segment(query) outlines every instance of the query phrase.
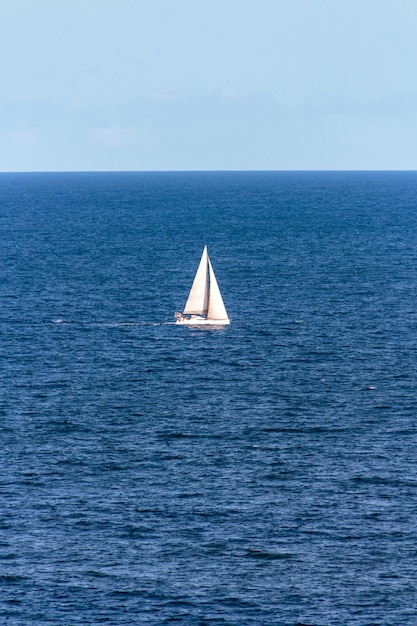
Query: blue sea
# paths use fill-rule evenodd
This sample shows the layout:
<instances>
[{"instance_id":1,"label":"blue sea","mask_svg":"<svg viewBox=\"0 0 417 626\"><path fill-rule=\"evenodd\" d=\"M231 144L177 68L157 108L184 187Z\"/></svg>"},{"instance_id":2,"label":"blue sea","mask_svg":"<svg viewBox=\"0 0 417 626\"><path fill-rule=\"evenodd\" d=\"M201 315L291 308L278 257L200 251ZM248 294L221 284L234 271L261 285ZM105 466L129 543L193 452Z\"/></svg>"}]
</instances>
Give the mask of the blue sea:
<instances>
[{"instance_id":1,"label":"blue sea","mask_svg":"<svg viewBox=\"0 0 417 626\"><path fill-rule=\"evenodd\" d=\"M0 174L0 624L7 626L165 625L212 626L416 626L417 615L417 172L290 172L168 173ZM174 325L174 312L183 308L205 243L232 323L230 327L199 329Z\"/></svg>"}]
</instances>

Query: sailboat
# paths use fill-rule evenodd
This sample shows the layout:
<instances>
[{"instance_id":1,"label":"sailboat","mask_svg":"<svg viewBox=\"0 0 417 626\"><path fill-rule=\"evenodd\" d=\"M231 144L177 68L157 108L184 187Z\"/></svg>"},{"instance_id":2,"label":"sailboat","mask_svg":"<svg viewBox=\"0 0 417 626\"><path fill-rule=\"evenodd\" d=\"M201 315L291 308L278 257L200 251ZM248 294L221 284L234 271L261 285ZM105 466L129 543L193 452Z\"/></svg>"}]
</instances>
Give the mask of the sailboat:
<instances>
[{"instance_id":1,"label":"sailboat","mask_svg":"<svg viewBox=\"0 0 417 626\"><path fill-rule=\"evenodd\" d=\"M176 324L195 325L212 325L221 326L230 324L230 320L228 317L207 250L207 246L204 246L204 250L183 312L176 312Z\"/></svg>"}]
</instances>

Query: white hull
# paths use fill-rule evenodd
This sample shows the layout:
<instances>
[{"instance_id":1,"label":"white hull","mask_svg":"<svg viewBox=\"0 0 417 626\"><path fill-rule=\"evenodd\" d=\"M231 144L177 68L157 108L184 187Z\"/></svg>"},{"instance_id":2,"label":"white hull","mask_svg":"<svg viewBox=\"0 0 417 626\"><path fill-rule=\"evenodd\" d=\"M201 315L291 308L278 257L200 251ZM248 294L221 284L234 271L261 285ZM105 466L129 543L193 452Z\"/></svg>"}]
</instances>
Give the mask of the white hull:
<instances>
[{"instance_id":1,"label":"white hull","mask_svg":"<svg viewBox=\"0 0 417 626\"><path fill-rule=\"evenodd\" d=\"M193 326L222 326L230 324L230 319L220 319L220 320L200 318L195 318L191 319L177 319L176 324L186 325Z\"/></svg>"}]
</instances>

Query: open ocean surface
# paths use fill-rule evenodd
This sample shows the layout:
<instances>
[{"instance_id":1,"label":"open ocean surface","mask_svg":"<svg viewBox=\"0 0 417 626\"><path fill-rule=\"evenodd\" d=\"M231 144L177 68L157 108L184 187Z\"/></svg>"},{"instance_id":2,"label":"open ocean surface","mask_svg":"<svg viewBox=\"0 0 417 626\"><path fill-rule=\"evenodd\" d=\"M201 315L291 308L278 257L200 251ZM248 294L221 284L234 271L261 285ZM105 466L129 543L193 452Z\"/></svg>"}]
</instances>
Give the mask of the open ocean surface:
<instances>
[{"instance_id":1,"label":"open ocean surface","mask_svg":"<svg viewBox=\"0 0 417 626\"><path fill-rule=\"evenodd\" d=\"M417 173L154 173L0 174L0 469L0 624L8 626L164 625L229 626L415 626L417 622ZM208 248L232 325L222 329L193 329L174 325L174 311L183 308L205 243Z\"/></svg>"}]
</instances>

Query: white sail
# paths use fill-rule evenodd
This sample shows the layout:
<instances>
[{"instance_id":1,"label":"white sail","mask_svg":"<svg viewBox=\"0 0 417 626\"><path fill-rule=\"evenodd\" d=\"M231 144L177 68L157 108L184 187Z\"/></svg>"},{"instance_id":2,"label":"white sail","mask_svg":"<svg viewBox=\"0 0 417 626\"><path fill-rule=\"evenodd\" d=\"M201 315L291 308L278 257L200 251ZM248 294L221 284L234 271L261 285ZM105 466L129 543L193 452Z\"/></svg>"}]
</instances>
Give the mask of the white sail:
<instances>
[{"instance_id":1,"label":"white sail","mask_svg":"<svg viewBox=\"0 0 417 626\"><path fill-rule=\"evenodd\" d=\"M207 246L205 246L203 252L200 263L189 294L183 313L186 314L201 314L206 315L208 311L209 290L208 259Z\"/></svg>"},{"instance_id":2,"label":"white sail","mask_svg":"<svg viewBox=\"0 0 417 626\"><path fill-rule=\"evenodd\" d=\"M209 273L209 284L210 282L209 299L207 317L214 320L223 320L228 319L228 316L225 307L211 263L208 257Z\"/></svg>"}]
</instances>

